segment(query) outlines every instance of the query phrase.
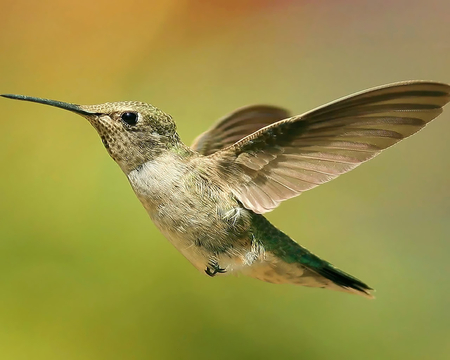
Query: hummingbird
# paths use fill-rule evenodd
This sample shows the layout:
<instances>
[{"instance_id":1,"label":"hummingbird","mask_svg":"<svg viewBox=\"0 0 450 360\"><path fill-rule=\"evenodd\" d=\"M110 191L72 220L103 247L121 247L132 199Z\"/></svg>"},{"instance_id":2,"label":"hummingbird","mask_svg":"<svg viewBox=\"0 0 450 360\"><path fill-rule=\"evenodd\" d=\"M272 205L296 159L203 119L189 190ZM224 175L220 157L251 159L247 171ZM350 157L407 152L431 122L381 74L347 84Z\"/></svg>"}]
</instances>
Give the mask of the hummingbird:
<instances>
[{"instance_id":1,"label":"hummingbird","mask_svg":"<svg viewBox=\"0 0 450 360\"><path fill-rule=\"evenodd\" d=\"M8 98L46 104L71 111L87 119L98 133L105 148L127 177L132 188L158 229L197 269L211 277L234 273L240 273L271 283L285 283L336 290L372 298L372 288L360 280L339 269L307 250L269 222L262 214L274 209L283 201L296 196L353 169L403 139L417 132L440 114L444 105L450 100L450 84L426 81L406 81L369 89L337 100L300 115L292 116L289 111L276 106L258 105L243 107L222 118L207 131L197 137L190 147L181 142L173 117L148 103L132 101L106 103L97 105L81 105L27 96L6 94L1 96Z\"/></svg>"}]
</instances>

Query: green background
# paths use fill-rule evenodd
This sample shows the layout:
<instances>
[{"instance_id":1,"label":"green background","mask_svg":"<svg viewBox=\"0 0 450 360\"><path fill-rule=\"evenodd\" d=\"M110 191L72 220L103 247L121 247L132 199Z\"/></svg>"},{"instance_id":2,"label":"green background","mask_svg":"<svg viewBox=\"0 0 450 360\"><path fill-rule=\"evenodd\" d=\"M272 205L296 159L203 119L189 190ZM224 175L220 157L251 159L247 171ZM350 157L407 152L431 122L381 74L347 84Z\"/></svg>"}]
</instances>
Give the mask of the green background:
<instances>
[{"instance_id":1,"label":"green background","mask_svg":"<svg viewBox=\"0 0 450 360\"><path fill-rule=\"evenodd\" d=\"M215 359L448 359L450 350L450 261L450 188L450 108L422 132L339 179L285 203L268 216L273 223L309 249L378 289L375 300L329 291L284 285L274 285L243 277L208 278L195 270L156 230L116 164L108 156L93 128L78 115L39 105L0 99L0 360L41 359ZM365 88L401 80L418 79L450 82L450 3L446 0L418 1L215 1L55 1L0 0L0 92L25 94L84 104L126 100L148 101L175 116L181 136L188 143L223 115L245 104L266 103L285 106L296 114Z\"/></svg>"}]
</instances>

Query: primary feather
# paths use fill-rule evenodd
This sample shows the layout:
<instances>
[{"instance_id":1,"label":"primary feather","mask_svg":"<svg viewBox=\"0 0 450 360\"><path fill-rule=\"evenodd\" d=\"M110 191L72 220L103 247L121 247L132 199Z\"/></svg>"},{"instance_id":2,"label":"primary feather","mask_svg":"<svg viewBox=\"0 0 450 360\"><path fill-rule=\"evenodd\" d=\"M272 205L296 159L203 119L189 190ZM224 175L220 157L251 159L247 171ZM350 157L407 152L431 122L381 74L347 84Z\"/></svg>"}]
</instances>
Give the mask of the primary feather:
<instances>
[{"instance_id":1,"label":"primary feather","mask_svg":"<svg viewBox=\"0 0 450 360\"><path fill-rule=\"evenodd\" d=\"M413 81L393 84L372 89L343 98L301 115L295 116L270 124L229 146L210 155L220 166L225 177L233 172L233 179L229 179L235 195L245 207L257 213L264 213L274 209L282 201L293 197L331 180L379 154L382 150L415 133L442 112L442 108L450 99L450 86L445 84L421 81ZM229 172L230 167L237 171Z\"/></svg>"}]
</instances>

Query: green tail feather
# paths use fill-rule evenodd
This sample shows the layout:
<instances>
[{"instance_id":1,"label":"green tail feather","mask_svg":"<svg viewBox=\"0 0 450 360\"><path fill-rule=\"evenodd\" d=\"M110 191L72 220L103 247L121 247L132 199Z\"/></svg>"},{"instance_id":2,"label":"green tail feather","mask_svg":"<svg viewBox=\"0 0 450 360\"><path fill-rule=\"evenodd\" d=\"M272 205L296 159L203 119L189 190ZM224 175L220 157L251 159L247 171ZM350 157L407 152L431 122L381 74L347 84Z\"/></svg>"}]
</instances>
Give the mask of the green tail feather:
<instances>
[{"instance_id":1,"label":"green tail feather","mask_svg":"<svg viewBox=\"0 0 450 360\"><path fill-rule=\"evenodd\" d=\"M344 288L349 288L363 293L368 296L372 298L374 296L369 292L374 290L363 282L352 276L336 268L328 262L323 261L325 265L322 267L316 270L317 273L332 281L336 284Z\"/></svg>"},{"instance_id":2,"label":"green tail feather","mask_svg":"<svg viewBox=\"0 0 450 360\"><path fill-rule=\"evenodd\" d=\"M266 281L280 283L291 283L308 286L327 288L359 294L368 297L373 297L369 292L373 289L356 278L336 268L331 264L326 261L321 259L304 248L294 241L288 236L276 228L266 219L262 215L254 214L252 231L255 238L264 248L266 252L266 259L263 265L267 269L258 269L252 276L259 278ZM272 269L273 274L269 273Z\"/></svg>"}]
</instances>

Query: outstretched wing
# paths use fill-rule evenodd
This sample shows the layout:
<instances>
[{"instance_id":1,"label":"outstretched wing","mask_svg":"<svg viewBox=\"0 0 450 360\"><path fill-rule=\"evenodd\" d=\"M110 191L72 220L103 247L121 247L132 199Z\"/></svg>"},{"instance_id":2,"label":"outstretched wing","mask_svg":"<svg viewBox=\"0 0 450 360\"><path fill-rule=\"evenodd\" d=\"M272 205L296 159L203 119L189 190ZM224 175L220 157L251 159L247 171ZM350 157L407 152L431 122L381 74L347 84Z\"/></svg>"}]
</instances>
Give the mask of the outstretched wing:
<instances>
[{"instance_id":1,"label":"outstretched wing","mask_svg":"<svg viewBox=\"0 0 450 360\"><path fill-rule=\"evenodd\" d=\"M221 119L207 131L201 134L196 138L191 146L192 149L204 155L209 155L217 151L233 144L245 137L268 125L283 119L289 118L291 115L287 110L277 107L265 105L255 105L239 109Z\"/></svg>"},{"instance_id":2,"label":"outstretched wing","mask_svg":"<svg viewBox=\"0 0 450 360\"><path fill-rule=\"evenodd\" d=\"M415 133L442 112L442 108L450 99L450 86L442 83L419 81L409 81L375 88L335 101L304 114L279 121L251 134L232 145L211 155L211 159L215 162L230 185L234 194L245 207L257 213L263 213L274 209L282 201L293 197L331 180L379 154L382 150Z\"/></svg>"}]
</instances>

